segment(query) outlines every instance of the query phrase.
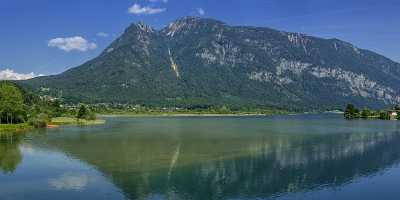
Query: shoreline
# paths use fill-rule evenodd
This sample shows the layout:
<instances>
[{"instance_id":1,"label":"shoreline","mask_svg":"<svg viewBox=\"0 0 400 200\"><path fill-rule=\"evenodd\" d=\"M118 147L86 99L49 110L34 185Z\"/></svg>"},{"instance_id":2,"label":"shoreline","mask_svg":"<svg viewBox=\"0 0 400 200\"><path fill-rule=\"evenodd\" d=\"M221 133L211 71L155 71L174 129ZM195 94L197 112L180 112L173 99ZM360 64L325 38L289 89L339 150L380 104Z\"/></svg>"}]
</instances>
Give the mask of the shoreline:
<instances>
[{"instance_id":1,"label":"shoreline","mask_svg":"<svg viewBox=\"0 0 400 200\"><path fill-rule=\"evenodd\" d=\"M107 120L101 119L92 120L88 120L80 119L82 120L77 120L74 118L62 117L58 117L60 118L53 118L54 122L49 122L46 126L42 128L38 128L33 126L26 123L18 124L0 124L0 135L9 134L18 134L37 129L53 129L58 128L62 126L91 126L105 124Z\"/></svg>"},{"instance_id":2,"label":"shoreline","mask_svg":"<svg viewBox=\"0 0 400 200\"><path fill-rule=\"evenodd\" d=\"M139 114L128 113L124 114L99 114L99 116L104 117L237 117L256 116L270 116L281 115L285 115L298 114L296 113L281 113L261 114L254 113L244 114L219 114L203 113L205 114L199 113L183 113L181 114L177 113L169 114L165 113L161 114L162 113L148 114Z\"/></svg>"},{"instance_id":3,"label":"shoreline","mask_svg":"<svg viewBox=\"0 0 400 200\"><path fill-rule=\"evenodd\" d=\"M21 124L1 124L0 127L0 135L5 134L15 134L27 131L33 130L34 128L34 127L25 123Z\"/></svg>"},{"instance_id":4,"label":"shoreline","mask_svg":"<svg viewBox=\"0 0 400 200\"><path fill-rule=\"evenodd\" d=\"M235 113L227 114L205 113L143 113L139 114L133 113L120 113L102 114L98 114L98 116L103 117L247 117L268 116L277 116L281 115L285 116L302 115L326 114L343 114L343 112L331 111L323 111L319 112L293 112L271 113Z\"/></svg>"},{"instance_id":5,"label":"shoreline","mask_svg":"<svg viewBox=\"0 0 400 200\"><path fill-rule=\"evenodd\" d=\"M97 125L106 123L106 120L102 119L89 120L83 119L78 119L70 117L56 117L51 120L48 125L52 126L54 126L50 128L53 128L66 125L70 125L85 126Z\"/></svg>"}]
</instances>

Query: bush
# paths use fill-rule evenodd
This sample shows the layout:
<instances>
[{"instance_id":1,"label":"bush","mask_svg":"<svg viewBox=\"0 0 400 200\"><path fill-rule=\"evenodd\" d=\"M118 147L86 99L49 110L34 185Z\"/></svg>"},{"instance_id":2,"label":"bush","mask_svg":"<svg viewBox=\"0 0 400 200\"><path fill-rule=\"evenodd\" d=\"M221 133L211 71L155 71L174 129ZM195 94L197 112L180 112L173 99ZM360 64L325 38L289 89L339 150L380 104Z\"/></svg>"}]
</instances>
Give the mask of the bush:
<instances>
[{"instance_id":1,"label":"bush","mask_svg":"<svg viewBox=\"0 0 400 200\"><path fill-rule=\"evenodd\" d=\"M95 113L88 109L85 105L81 105L79 108L77 115L77 119L78 119L95 120L96 118L96 117Z\"/></svg>"},{"instance_id":2,"label":"bush","mask_svg":"<svg viewBox=\"0 0 400 200\"><path fill-rule=\"evenodd\" d=\"M371 112L368 108L364 108L361 113L361 118L366 119L371 115Z\"/></svg>"},{"instance_id":3,"label":"bush","mask_svg":"<svg viewBox=\"0 0 400 200\"><path fill-rule=\"evenodd\" d=\"M47 123L48 124L50 120L48 115L42 113L37 116L33 118L31 118L28 122L28 124L36 128L43 128L47 127Z\"/></svg>"},{"instance_id":4,"label":"bush","mask_svg":"<svg viewBox=\"0 0 400 200\"><path fill-rule=\"evenodd\" d=\"M358 118L359 116L359 110L357 108L356 109L354 105L350 104L349 103L346 107L344 114L344 117L347 119L351 119Z\"/></svg>"}]
</instances>

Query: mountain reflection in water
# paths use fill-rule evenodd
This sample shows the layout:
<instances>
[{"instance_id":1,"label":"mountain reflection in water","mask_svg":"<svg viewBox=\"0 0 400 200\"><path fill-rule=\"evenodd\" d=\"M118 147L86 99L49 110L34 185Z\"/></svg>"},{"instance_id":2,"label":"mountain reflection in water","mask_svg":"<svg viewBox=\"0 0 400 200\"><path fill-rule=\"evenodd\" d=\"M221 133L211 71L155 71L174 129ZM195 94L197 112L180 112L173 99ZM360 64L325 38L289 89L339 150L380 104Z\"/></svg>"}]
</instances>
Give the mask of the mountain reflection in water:
<instances>
[{"instance_id":1,"label":"mountain reflection in water","mask_svg":"<svg viewBox=\"0 0 400 200\"><path fill-rule=\"evenodd\" d=\"M294 193L313 191L319 189L344 186L361 178L371 176L399 163L400 155L400 134L397 124L380 121L345 121L341 119L300 119L295 117L289 119L259 118L110 118L105 126L80 128L68 127L49 131L46 137L33 137L31 144L35 147L60 152L90 165L103 174L130 199L241 199L272 198ZM6 161L4 154L10 154L0 148L0 167L5 163L18 163L18 155L14 161ZM12 149L11 145L5 149Z\"/></svg>"}]
</instances>

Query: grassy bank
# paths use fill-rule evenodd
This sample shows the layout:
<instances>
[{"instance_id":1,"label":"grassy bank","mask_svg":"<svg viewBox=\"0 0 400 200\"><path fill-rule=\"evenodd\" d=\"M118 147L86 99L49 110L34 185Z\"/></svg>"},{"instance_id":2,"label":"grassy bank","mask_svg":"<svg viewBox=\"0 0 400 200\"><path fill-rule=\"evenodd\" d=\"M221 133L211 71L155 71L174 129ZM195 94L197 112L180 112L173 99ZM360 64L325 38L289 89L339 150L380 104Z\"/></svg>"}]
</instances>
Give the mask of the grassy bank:
<instances>
[{"instance_id":1,"label":"grassy bank","mask_svg":"<svg viewBox=\"0 0 400 200\"><path fill-rule=\"evenodd\" d=\"M84 126L95 125L104 124L105 120L100 119L92 120L81 119L77 120L76 118L68 117L56 117L58 118L54 118L46 125L42 128L48 127L46 128L55 128L59 126L60 125L80 125ZM0 124L0 134L15 133L31 130L36 128L34 126L27 123L23 123L19 124Z\"/></svg>"},{"instance_id":2,"label":"grassy bank","mask_svg":"<svg viewBox=\"0 0 400 200\"><path fill-rule=\"evenodd\" d=\"M104 124L105 122L105 120L99 119L92 120L80 119L69 117L56 117L58 118L53 118L49 124L52 125L93 125Z\"/></svg>"},{"instance_id":3,"label":"grassy bank","mask_svg":"<svg viewBox=\"0 0 400 200\"><path fill-rule=\"evenodd\" d=\"M0 124L0 134L3 133L18 132L32 129L34 128L30 125L26 123L21 123L23 124Z\"/></svg>"}]
</instances>

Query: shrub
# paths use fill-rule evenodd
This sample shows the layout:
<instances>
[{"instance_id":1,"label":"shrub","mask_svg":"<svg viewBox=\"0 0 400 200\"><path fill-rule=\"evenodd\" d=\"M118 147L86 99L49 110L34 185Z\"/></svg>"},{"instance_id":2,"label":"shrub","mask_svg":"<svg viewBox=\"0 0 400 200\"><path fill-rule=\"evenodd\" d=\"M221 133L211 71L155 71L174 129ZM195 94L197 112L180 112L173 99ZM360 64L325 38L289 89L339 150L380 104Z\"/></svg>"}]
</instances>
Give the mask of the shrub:
<instances>
[{"instance_id":1,"label":"shrub","mask_svg":"<svg viewBox=\"0 0 400 200\"><path fill-rule=\"evenodd\" d=\"M356 109L354 105L350 104L349 103L346 107L344 114L344 117L347 119L353 119L358 117L359 115L359 110L357 108Z\"/></svg>"},{"instance_id":2,"label":"shrub","mask_svg":"<svg viewBox=\"0 0 400 200\"><path fill-rule=\"evenodd\" d=\"M364 108L361 113L361 118L366 119L371 115L371 112L368 108Z\"/></svg>"},{"instance_id":3,"label":"shrub","mask_svg":"<svg viewBox=\"0 0 400 200\"><path fill-rule=\"evenodd\" d=\"M77 115L77 119L78 119L95 120L96 118L96 117L95 113L88 109L85 105L81 105L79 108Z\"/></svg>"},{"instance_id":4,"label":"shrub","mask_svg":"<svg viewBox=\"0 0 400 200\"><path fill-rule=\"evenodd\" d=\"M43 128L47 127L47 125L50 120L48 115L46 114L40 113L42 114L40 114L35 117L31 118L28 122L28 124L36 128Z\"/></svg>"}]
</instances>

